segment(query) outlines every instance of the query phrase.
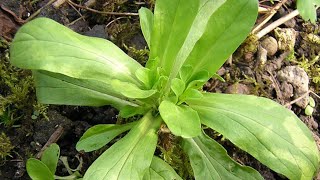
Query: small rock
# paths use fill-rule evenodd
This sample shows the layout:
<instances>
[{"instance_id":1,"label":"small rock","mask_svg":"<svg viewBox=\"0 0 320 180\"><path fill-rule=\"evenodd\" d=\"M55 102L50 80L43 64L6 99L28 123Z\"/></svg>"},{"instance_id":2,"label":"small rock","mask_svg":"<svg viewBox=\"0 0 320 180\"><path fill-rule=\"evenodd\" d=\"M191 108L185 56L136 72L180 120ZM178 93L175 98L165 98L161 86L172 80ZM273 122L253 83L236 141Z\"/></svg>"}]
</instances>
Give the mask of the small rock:
<instances>
[{"instance_id":1,"label":"small rock","mask_svg":"<svg viewBox=\"0 0 320 180\"><path fill-rule=\"evenodd\" d=\"M301 68L297 66L288 66L283 69L279 71L277 75L278 79L282 82L286 82L292 84L294 88L294 98L298 98L302 96L310 90L308 89L309 79L307 73ZM296 103L299 107L304 108L308 105L309 101L309 96L306 96Z\"/></svg>"},{"instance_id":2,"label":"small rock","mask_svg":"<svg viewBox=\"0 0 320 180\"><path fill-rule=\"evenodd\" d=\"M293 86L286 81L284 81L284 82L280 84L280 89L282 93L283 98L287 99L291 99L289 98L293 97L294 94L293 93L294 89L293 91Z\"/></svg>"},{"instance_id":3,"label":"small rock","mask_svg":"<svg viewBox=\"0 0 320 180\"><path fill-rule=\"evenodd\" d=\"M296 35L297 35L296 31L292 28L275 28L274 32L278 42L278 46L279 50L288 51L292 51L294 50L294 46L296 41Z\"/></svg>"},{"instance_id":4,"label":"small rock","mask_svg":"<svg viewBox=\"0 0 320 180\"><path fill-rule=\"evenodd\" d=\"M225 93L230 94L250 94L250 90L249 90L248 86L247 86L244 84L238 83L234 83L236 84L233 84L227 87L226 91L225 92Z\"/></svg>"},{"instance_id":5,"label":"small rock","mask_svg":"<svg viewBox=\"0 0 320 180\"><path fill-rule=\"evenodd\" d=\"M277 52L278 48L278 44L276 39L270 36L262 40L261 45L267 52L268 57L269 56L272 56Z\"/></svg>"}]
</instances>

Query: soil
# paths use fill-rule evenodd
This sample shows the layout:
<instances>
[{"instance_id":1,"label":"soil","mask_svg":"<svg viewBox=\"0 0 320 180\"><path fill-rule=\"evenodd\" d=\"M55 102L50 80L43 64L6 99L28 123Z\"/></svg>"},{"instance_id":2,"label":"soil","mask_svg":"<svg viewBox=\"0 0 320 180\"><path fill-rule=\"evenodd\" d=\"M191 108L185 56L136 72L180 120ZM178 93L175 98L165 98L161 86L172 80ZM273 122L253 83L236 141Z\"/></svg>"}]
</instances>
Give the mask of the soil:
<instances>
[{"instance_id":1,"label":"soil","mask_svg":"<svg viewBox=\"0 0 320 180\"><path fill-rule=\"evenodd\" d=\"M25 163L28 158L35 157L48 142L57 142L61 150L61 155L67 157L71 168L76 168L81 158L83 162L80 173L84 173L89 166L99 155L102 151L86 153L76 151L75 145L84 132L93 125L115 123L120 121L117 110L108 106L95 108L87 107L43 105L36 102L35 91L30 72L21 70L10 66L8 55L10 43L19 27L28 21L30 16L50 18L64 25L81 34L103 38L110 40L142 64L146 62L148 54L146 42L144 40L140 29L138 16L127 13L136 13L140 7L153 8L154 4L153 0L119 0L73 1L76 5L63 1L61 5L53 4L47 5L48 0L0 0L0 116L0 176L0 180L18 179L25 180L30 179L26 172ZM314 24L303 21L300 16L288 21L258 41L250 36L217 73L226 80L225 82L215 79L210 79L202 89L212 92L250 94L270 98L291 109L310 129L313 133L317 143L320 147L320 133L318 124L320 119L319 93L320 77L318 55L320 48L319 37L320 29L318 23ZM227 140L223 140L213 131L208 133L222 144L228 151L229 155L242 164L250 166L258 170L266 180L286 179L263 165L246 153L238 149ZM271 22L293 10L295 6L294 1L288 1L284 7L279 9L277 13L270 21ZM316 103L311 116L305 115L305 109L309 102L309 96L313 98ZM57 175L69 175L63 164L59 162ZM84 8L86 6L101 11L123 13L119 15L103 14ZM274 7L273 3L262 1L259 2L264 6ZM264 14L260 14L257 23L261 21ZM292 34L286 41L287 33ZM294 102L295 98L300 101ZM116 138L109 146L117 140Z\"/></svg>"}]
</instances>

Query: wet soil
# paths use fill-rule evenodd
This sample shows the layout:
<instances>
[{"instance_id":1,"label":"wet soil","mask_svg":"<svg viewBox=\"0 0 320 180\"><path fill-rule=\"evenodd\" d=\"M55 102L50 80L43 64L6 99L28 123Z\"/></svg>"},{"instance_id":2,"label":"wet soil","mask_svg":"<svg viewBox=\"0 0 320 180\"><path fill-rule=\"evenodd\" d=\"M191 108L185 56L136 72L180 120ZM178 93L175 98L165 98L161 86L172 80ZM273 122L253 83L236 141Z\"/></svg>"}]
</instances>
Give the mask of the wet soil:
<instances>
[{"instance_id":1,"label":"wet soil","mask_svg":"<svg viewBox=\"0 0 320 180\"><path fill-rule=\"evenodd\" d=\"M84 132L90 127L97 124L108 124L120 121L117 110L108 106L96 108L88 107L41 105L37 104L32 79L30 73L10 66L8 56L10 43L16 31L32 15L36 13L36 17L48 17L64 25L81 34L108 39L116 44L131 56L143 64L147 58L146 44L139 28L139 18L134 15L129 15L125 13L136 13L141 6L153 9L153 1L110 0L97 0L90 7L99 11L117 12L124 13L120 15L102 14L83 8L93 1L74 1L79 7L66 2L55 8L54 4L46 5L49 0L24 0L20 1L0 0L0 102L0 107L6 116L0 120L0 132L6 137L4 142L11 145L6 146L8 153L5 157L0 156L0 180L18 179L25 180L29 179L25 169L25 163L28 158L37 156L45 144L53 140L59 144L62 156L66 156L72 169L79 165L79 156L84 161L80 173L84 173L91 163L98 157L102 150L91 153L76 152L75 145ZM320 33L319 24L313 24L303 21L299 16L279 27L283 29L292 28L296 33L293 44L294 52L278 48L273 50L266 47L275 40L268 41L264 48L267 52L260 49L249 51L245 50L247 44L258 47L268 37L272 37L279 43L278 33L272 32L258 41L249 41L243 44L217 73L227 81L223 82L216 79L210 79L202 89L212 92L250 94L266 97L274 100L294 111L300 118L312 131L317 142L320 146L320 133L318 124L320 119L319 98L315 95L319 94L320 74L312 67L318 67L320 63L315 59L320 49L320 43L314 40ZM256 168L266 180L285 179L262 164L246 153L233 146L228 140L223 140L212 131L211 136L220 142L228 151L229 155L242 164ZM306 115L304 110L308 102L309 97L301 98L306 91L313 91L309 94L315 100L316 104L312 115ZM289 0L286 8L281 8L272 21L286 14L296 5ZM57 172L58 175L70 175L60 161ZM293 73L295 82L284 74ZM59 137L52 137L59 128ZM292 103L297 97L302 100ZM23 90L24 94L18 95ZM117 139L109 144L114 143Z\"/></svg>"}]
</instances>

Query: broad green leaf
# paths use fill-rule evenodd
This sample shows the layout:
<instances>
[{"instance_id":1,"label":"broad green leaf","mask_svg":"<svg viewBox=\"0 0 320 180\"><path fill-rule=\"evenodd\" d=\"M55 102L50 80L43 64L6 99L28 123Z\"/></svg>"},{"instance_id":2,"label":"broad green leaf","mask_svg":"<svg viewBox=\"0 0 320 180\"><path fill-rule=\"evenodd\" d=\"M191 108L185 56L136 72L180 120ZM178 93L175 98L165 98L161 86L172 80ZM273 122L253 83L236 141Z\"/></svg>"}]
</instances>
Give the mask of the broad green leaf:
<instances>
[{"instance_id":1,"label":"broad green leaf","mask_svg":"<svg viewBox=\"0 0 320 180\"><path fill-rule=\"evenodd\" d=\"M76 148L79 151L84 150L82 151L88 152L92 151L97 150L104 146L117 136L122 133L131 129L136 123L134 121L133 123L129 123L122 125L108 124L104 124L96 125L88 129L83 135L77 143Z\"/></svg>"},{"instance_id":2,"label":"broad green leaf","mask_svg":"<svg viewBox=\"0 0 320 180\"><path fill-rule=\"evenodd\" d=\"M316 9L319 8L315 6L320 6L320 1L318 0L297 0L297 8L300 14L305 21L309 20L313 23L315 23L317 19L317 16Z\"/></svg>"},{"instance_id":3,"label":"broad green leaf","mask_svg":"<svg viewBox=\"0 0 320 180\"><path fill-rule=\"evenodd\" d=\"M185 105L181 105L179 106L169 101L166 101L166 100L161 102L159 109L160 114L164 121L167 125L170 130L174 135L179 136L186 138L188 138L198 136L201 132L201 125L199 117L196 111Z\"/></svg>"},{"instance_id":4,"label":"broad green leaf","mask_svg":"<svg viewBox=\"0 0 320 180\"><path fill-rule=\"evenodd\" d=\"M83 179L86 180L116 180L120 179L129 180L135 180L142 179L144 174L148 169L151 163L154 152L156 147L157 141L157 132L161 122L162 121L160 117L156 118L152 117L151 113L147 113L139 122L138 124L134 126L126 136L112 146L101 155L99 157L89 168L86 173Z\"/></svg>"},{"instance_id":5,"label":"broad green leaf","mask_svg":"<svg viewBox=\"0 0 320 180\"><path fill-rule=\"evenodd\" d=\"M55 144L52 144L44 151L42 155L41 160L48 168L51 172L53 174L55 174L58 161L59 161L60 153L60 149L58 145L54 143Z\"/></svg>"},{"instance_id":6,"label":"broad green leaf","mask_svg":"<svg viewBox=\"0 0 320 180\"><path fill-rule=\"evenodd\" d=\"M144 176L143 180L182 180L182 179L175 171L172 167L161 159L155 156L154 156L152 160L151 167L150 165L149 171L146 172Z\"/></svg>"},{"instance_id":7,"label":"broad green leaf","mask_svg":"<svg viewBox=\"0 0 320 180\"><path fill-rule=\"evenodd\" d=\"M154 59L158 58L158 63L152 63L152 65L163 68L163 74L169 77L168 85L170 85L172 79L177 77L182 65L191 66L193 70L191 73L193 75L202 70L207 70L212 76L217 70L223 64L230 54L235 51L240 44L246 37L250 31L256 19L258 6L258 1L254 0L198 0L188 0L182 1L162 0L156 2L154 17L154 24L150 47L150 58ZM148 66L150 69L155 68Z\"/></svg>"},{"instance_id":8,"label":"broad green leaf","mask_svg":"<svg viewBox=\"0 0 320 180\"><path fill-rule=\"evenodd\" d=\"M71 77L79 79L87 79L107 82L111 79L115 79L140 85L140 83L134 76L135 71L142 66L127 55L118 47L109 41L99 38L83 36L56 22L47 18L37 18L22 26L16 34L10 48L10 59L12 64L21 68L36 70L43 70L51 72L58 73Z\"/></svg>"},{"instance_id":9,"label":"broad green leaf","mask_svg":"<svg viewBox=\"0 0 320 180\"><path fill-rule=\"evenodd\" d=\"M207 23L205 30L200 38L195 42L194 47L190 53L190 54L185 62L188 65L192 65L193 69L193 75L200 71L205 70L209 72L209 78L220 68L227 59L245 39L250 32L252 27L254 24L257 16L258 8L258 1L254 0L228 0L223 2L223 4L217 8L216 2L212 1L207 3L215 8L215 10L212 14Z\"/></svg>"},{"instance_id":10,"label":"broad green leaf","mask_svg":"<svg viewBox=\"0 0 320 180\"><path fill-rule=\"evenodd\" d=\"M195 179L218 180L259 180L257 179L263 180L263 177L255 170L250 167L243 166L234 161L231 157L229 157L226 150L220 144L203 133L201 133L198 137L183 139L183 149L188 155L190 159L191 165L194 173Z\"/></svg>"},{"instance_id":11,"label":"broad green leaf","mask_svg":"<svg viewBox=\"0 0 320 180\"><path fill-rule=\"evenodd\" d=\"M142 99L147 98L155 94L156 92L156 90L143 90L139 88L139 87L134 84L126 82L123 82L115 79L111 81L111 84L114 90L119 92L124 96L129 98L133 98Z\"/></svg>"},{"instance_id":12,"label":"broad green leaf","mask_svg":"<svg viewBox=\"0 0 320 180\"><path fill-rule=\"evenodd\" d=\"M39 160L34 158L31 158L27 160L26 167L28 174L31 178L33 180L54 180L54 175L44 163Z\"/></svg>"},{"instance_id":13,"label":"broad green leaf","mask_svg":"<svg viewBox=\"0 0 320 180\"><path fill-rule=\"evenodd\" d=\"M119 109L125 106L130 106L137 107L138 105L125 99L123 95L118 94L111 86L102 82L93 80L84 80L71 78L60 74L43 71L33 71L33 75L35 79L36 86L36 90L38 101L45 104L55 104L76 105L95 106L110 105L110 104Z\"/></svg>"},{"instance_id":14,"label":"broad green leaf","mask_svg":"<svg viewBox=\"0 0 320 180\"><path fill-rule=\"evenodd\" d=\"M232 95L222 94L204 93L202 98L194 99L190 99L186 101L193 109L197 111L202 123L222 134L232 142L239 147L273 170L284 175L290 179L296 180L301 179L312 179L319 166L319 152L310 131L295 114L277 103L268 99L254 96L244 95Z\"/></svg>"},{"instance_id":15,"label":"broad green leaf","mask_svg":"<svg viewBox=\"0 0 320 180\"><path fill-rule=\"evenodd\" d=\"M181 79L175 78L173 80L172 78L171 88L173 92L174 92L177 97L178 97L183 93L185 88L185 84Z\"/></svg>"},{"instance_id":16,"label":"broad green leaf","mask_svg":"<svg viewBox=\"0 0 320 180\"><path fill-rule=\"evenodd\" d=\"M150 41L153 25L153 13L148 9L143 7L139 9L140 24L142 32L146 41L148 45L149 48L150 46Z\"/></svg>"}]
</instances>

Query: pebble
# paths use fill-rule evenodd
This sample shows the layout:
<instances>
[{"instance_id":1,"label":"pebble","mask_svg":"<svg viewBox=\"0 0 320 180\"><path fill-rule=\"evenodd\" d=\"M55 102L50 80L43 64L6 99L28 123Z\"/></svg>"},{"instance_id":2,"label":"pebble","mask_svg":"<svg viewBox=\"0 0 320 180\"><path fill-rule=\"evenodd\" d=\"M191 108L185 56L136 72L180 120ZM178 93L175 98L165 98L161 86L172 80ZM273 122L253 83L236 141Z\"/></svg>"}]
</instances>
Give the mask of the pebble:
<instances>
[{"instance_id":1,"label":"pebble","mask_svg":"<svg viewBox=\"0 0 320 180\"><path fill-rule=\"evenodd\" d=\"M278 72L277 75L278 79L282 82L286 82L292 84L292 85L294 88L294 98L298 98L302 96L309 91L308 87L309 83L309 78L306 72L301 68L297 66L287 66ZM309 96L306 96L296 103L299 107L304 108L308 105L309 101Z\"/></svg>"},{"instance_id":2,"label":"pebble","mask_svg":"<svg viewBox=\"0 0 320 180\"><path fill-rule=\"evenodd\" d=\"M278 50L278 44L276 39L270 36L262 40L261 45L267 52L268 57L269 56L273 56Z\"/></svg>"}]
</instances>

